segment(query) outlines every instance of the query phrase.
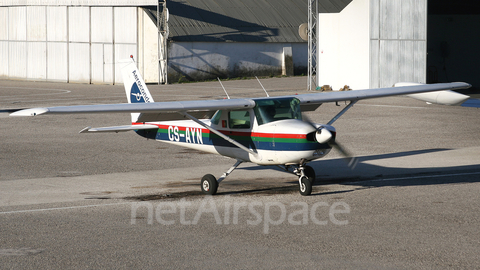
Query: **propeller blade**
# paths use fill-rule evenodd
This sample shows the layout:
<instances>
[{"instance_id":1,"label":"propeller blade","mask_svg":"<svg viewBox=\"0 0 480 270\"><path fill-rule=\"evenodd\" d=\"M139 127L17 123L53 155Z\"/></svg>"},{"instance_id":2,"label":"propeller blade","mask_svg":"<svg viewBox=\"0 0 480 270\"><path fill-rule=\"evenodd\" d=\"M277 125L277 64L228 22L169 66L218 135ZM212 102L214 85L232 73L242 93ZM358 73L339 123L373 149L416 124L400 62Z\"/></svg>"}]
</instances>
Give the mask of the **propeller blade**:
<instances>
[{"instance_id":1,"label":"propeller blade","mask_svg":"<svg viewBox=\"0 0 480 270\"><path fill-rule=\"evenodd\" d=\"M339 151L344 157L343 159L347 162L348 167L353 170L356 166L358 163L358 159L355 157L340 144L338 142L334 141L329 143L332 147Z\"/></svg>"},{"instance_id":2,"label":"propeller blade","mask_svg":"<svg viewBox=\"0 0 480 270\"><path fill-rule=\"evenodd\" d=\"M302 114L302 120L306 123L310 124L313 128L317 129L317 127L313 121L311 121L311 120L306 114Z\"/></svg>"},{"instance_id":3,"label":"propeller blade","mask_svg":"<svg viewBox=\"0 0 480 270\"><path fill-rule=\"evenodd\" d=\"M344 160L347 164L349 168L353 170L356 166L358 163L358 159L355 157L347 150L340 144L335 140L331 140L332 136L331 132L326 129L323 128L319 129L310 119L306 114L303 114L302 117L304 122L308 123L309 124L316 129L317 129L316 140L321 143L327 143L333 148L334 148L340 152L343 157ZM326 134L330 135L328 139L325 138L329 135ZM322 131L326 131L327 132L322 132ZM323 137L322 135L321 133L323 133Z\"/></svg>"}]
</instances>

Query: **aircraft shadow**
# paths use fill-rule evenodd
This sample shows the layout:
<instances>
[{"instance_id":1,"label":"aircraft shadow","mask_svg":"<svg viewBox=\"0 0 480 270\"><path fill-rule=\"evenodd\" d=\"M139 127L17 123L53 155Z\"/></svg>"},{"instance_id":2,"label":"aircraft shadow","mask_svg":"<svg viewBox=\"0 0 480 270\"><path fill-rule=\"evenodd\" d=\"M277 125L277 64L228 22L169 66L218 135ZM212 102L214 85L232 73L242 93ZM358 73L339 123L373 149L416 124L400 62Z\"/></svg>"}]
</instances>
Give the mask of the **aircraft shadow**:
<instances>
[{"instance_id":1,"label":"aircraft shadow","mask_svg":"<svg viewBox=\"0 0 480 270\"><path fill-rule=\"evenodd\" d=\"M317 176L311 196L317 196L348 193L361 189L381 187L421 186L455 184L480 182L480 164L474 165L444 167L405 168L380 166L364 163L368 161L415 156L425 154L448 151L453 149L427 149L425 150L408 151L402 152L358 157L359 162L353 171L349 168L343 159L317 160L308 164L316 170ZM293 180L280 182L269 181L269 185L260 178L253 180L235 180L234 173L220 185L220 189L216 196L241 195L253 195L257 194L272 195L298 193L298 182L296 175L284 173ZM190 196L203 196L203 192L199 191L176 192L168 195L162 194L147 195L136 197L130 197L127 199L144 200L153 200ZM248 165L236 169L241 171L273 170L283 172L279 167L271 166ZM325 190L320 186L338 184L351 187L351 189L333 190Z\"/></svg>"},{"instance_id":2,"label":"aircraft shadow","mask_svg":"<svg viewBox=\"0 0 480 270\"><path fill-rule=\"evenodd\" d=\"M448 151L453 149L438 148L440 149L431 149L411 151L358 157L359 161L355 169L351 170L341 158L326 160L319 160L311 162L308 165L315 169L317 175L315 183L315 187L328 184L342 184L352 186L374 187L397 186L417 186L466 183L480 182L480 177L456 177L471 173L480 172L480 165L472 165L445 167L402 168L396 167L386 167L364 163L368 161L405 157L438 152ZM278 171L284 171L276 166L250 166L237 169L242 170L248 170L250 171L270 169ZM298 183L295 176L292 174L292 181L287 182L293 184ZM436 175L445 175L440 177L436 177ZM323 195L326 193L321 193L318 195Z\"/></svg>"}]
</instances>

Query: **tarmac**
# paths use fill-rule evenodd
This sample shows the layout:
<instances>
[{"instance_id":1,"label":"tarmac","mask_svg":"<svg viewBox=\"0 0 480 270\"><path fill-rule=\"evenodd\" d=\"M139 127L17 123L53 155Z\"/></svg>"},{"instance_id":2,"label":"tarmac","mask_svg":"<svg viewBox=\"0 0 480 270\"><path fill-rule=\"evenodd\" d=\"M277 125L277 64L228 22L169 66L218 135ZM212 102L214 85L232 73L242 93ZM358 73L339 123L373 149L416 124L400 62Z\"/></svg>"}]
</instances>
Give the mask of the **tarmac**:
<instances>
[{"instance_id":1,"label":"tarmac","mask_svg":"<svg viewBox=\"0 0 480 270\"><path fill-rule=\"evenodd\" d=\"M128 124L130 116L122 114L47 115L30 118L1 118L0 197L0 264L7 269L29 268L202 268L281 268L404 269L475 268L480 247L478 201L480 173L480 110L473 108L430 105L403 96L360 101L335 123L338 140L360 160L354 171L349 168L334 150L326 158L309 163L317 173L317 182L310 197L299 196L297 178L274 167L243 164L220 184L218 195L208 198L200 194L200 178L207 172L219 176L235 162L231 159L147 140L132 133L106 134L77 134L86 126L96 127ZM125 103L124 85L93 85L0 80L0 109L92 104ZM147 85L156 101L164 101L226 98L218 81L169 85ZM306 93L306 77L262 78L261 82L271 96ZM222 82L231 97L258 97L266 95L256 80L230 80ZM307 113L312 122L327 123L345 104L323 104L317 111ZM163 206L173 207L165 219L159 218ZM326 210L317 217L312 209ZM302 215L298 209L308 209L308 215ZM340 210L332 214L332 209L339 204ZM164 220L174 221L173 225L162 224ZM348 224L335 224L340 219Z\"/></svg>"}]
</instances>

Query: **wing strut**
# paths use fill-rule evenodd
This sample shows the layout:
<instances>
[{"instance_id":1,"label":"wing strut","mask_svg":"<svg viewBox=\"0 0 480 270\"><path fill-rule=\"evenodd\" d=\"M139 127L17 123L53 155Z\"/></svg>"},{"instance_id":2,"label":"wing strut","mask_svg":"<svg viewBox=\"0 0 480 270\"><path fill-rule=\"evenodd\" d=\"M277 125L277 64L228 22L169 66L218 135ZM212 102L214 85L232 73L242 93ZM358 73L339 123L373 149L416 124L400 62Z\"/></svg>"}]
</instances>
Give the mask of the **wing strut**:
<instances>
[{"instance_id":1,"label":"wing strut","mask_svg":"<svg viewBox=\"0 0 480 270\"><path fill-rule=\"evenodd\" d=\"M225 140L233 144L239 148L251 154L257 158L259 158L259 155L253 150L248 148L236 141L227 136L220 132L207 125L203 122L192 116L186 112L178 112L181 114L187 117L195 122L200 125L206 128L212 132L219 136Z\"/></svg>"},{"instance_id":2,"label":"wing strut","mask_svg":"<svg viewBox=\"0 0 480 270\"><path fill-rule=\"evenodd\" d=\"M331 125L337 120L348 110L358 101L356 100L352 100L347 106L334 117L327 123L327 125Z\"/></svg>"}]
</instances>

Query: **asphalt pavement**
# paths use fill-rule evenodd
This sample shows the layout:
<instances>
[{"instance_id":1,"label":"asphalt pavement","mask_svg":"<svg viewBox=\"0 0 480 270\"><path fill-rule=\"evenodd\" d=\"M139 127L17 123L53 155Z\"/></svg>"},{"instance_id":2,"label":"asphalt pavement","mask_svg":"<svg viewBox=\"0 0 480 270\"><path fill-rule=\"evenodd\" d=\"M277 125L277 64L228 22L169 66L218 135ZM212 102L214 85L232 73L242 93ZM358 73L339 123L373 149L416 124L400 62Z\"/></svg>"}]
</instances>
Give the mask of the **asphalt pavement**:
<instances>
[{"instance_id":1,"label":"asphalt pavement","mask_svg":"<svg viewBox=\"0 0 480 270\"><path fill-rule=\"evenodd\" d=\"M403 96L360 101L335 123L338 141L361 161L353 171L348 168L339 154L333 151L324 159L310 163L317 173L317 182L310 197L299 196L297 178L276 168L244 163L221 183L217 195L212 197L200 195L199 179L207 172L219 176L236 162L231 159L144 139L134 133L104 134L78 134L86 126L97 127L128 124L130 117L124 114L49 115L23 118L1 118L0 141L0 264L2 269L52 269L119 268L169 269L188 268L200 269L251 268L278 269L294 268L389 269L477 269L480 246L479 224L480 158L480 109L430 105ZM93 85L0 80L0 109L90 104L126 103L124 86ZM218 82L198 83L148 86L156 102L164 101L226 98ZM271 96L306 93L306 77L260 79ZM231 97L258 97L266 95L256 80L233 80L222 82ZM310 120L326 124L345 104L324 104L317 111L308 113Z\"/></svg>"}]
</instances>

